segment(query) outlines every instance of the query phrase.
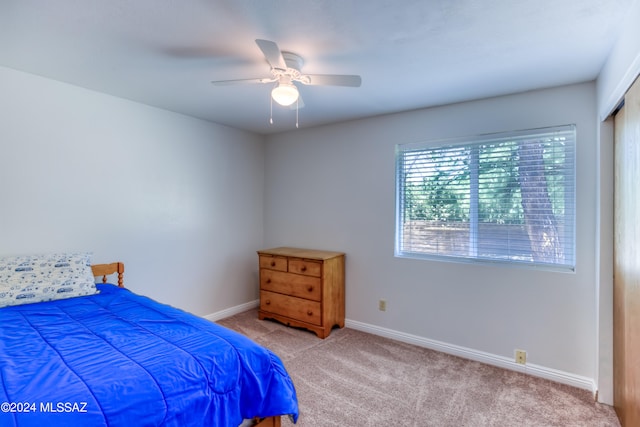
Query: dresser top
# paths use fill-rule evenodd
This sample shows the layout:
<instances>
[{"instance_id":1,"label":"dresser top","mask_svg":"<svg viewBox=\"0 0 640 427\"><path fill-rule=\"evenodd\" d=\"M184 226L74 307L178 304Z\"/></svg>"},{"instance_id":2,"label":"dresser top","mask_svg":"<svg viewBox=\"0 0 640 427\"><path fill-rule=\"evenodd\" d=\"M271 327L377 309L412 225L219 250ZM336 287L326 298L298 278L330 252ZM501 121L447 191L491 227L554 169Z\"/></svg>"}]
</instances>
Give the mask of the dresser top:
<instances>
[{"instance_id":1,"label":"dresser top","mask_svg":"<svg viewBox=\"0 0 640 427\"><path fill-rule=\"evenodd\" d=\"M278 247L276 248L267 249L256 251L259 254L295 257L301 258L325 260L345 255L341 252L297 248L287 247Z\"/></svg>"}]
</instances>

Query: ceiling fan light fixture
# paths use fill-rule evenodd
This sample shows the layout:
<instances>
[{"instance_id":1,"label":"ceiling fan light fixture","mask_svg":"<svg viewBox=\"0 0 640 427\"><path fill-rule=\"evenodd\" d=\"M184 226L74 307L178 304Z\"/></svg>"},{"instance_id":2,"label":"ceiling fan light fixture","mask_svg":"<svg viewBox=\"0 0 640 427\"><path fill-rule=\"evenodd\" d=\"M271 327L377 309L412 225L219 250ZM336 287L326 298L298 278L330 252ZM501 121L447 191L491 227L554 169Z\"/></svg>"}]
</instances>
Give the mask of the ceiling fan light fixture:
<instances>
[{"instance_id":1,"label":"ceiling fan light fixture","mask_svg":"<svg viewBox=\"0 0 640 427\"><path fill-rule=\"evenodd\" d=\"M293 104L298 99L299 95L298 89L294 84L290 83L280 83L272 90L271 95L274 101L283 106L289 106Z\"/></svg>"}]
</instances>

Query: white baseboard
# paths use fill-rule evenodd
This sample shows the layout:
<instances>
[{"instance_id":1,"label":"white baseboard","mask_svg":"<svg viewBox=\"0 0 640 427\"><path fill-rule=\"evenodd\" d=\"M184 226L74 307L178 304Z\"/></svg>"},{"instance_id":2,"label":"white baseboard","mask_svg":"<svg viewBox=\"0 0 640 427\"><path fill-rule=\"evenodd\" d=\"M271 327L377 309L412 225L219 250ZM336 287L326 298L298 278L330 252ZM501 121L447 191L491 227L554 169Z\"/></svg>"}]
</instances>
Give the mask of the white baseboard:
<instances>
[{"instance_id":1,"label":"white baseboard","mask_svg":"<svg viewBox=\"0 0 640 427\"><path fill-rule=\"evenodd\" d=\"M510 370L524 373L556 382L591 391L595 398L597 390L594 379L573 374L529 363L522 365L509 358L438 341L389 329L352 320L346 319L345 323L346 327L403 342L453 355Z\"/></svg>"},{"instance_id":2,"label":"white baseboard","mask_svg":"<svg viewBox=\"0 0 640 427\"><path fill-rule=\"evenodd\" d=\"M581 376L529 363L522 365L509 358L447 343L397 331L357 321L346 319L345 326L349 328L434 350L498 367L527 374L590 391L595 397L597 390L594 379ZM210 314L203 317L211 321L215 321L259 307L259 300L255 300Z\"/></svg>"},{"instance_id":3,"label":"white baseboard","mask_svg":"<svg viewBox=\"0 0 640 427\"><path fill-rule=\"evenodd\" d=\"M226 309L208 315L202 316L207 319L214 322L221 319L253 309L259 307L259 300L256 300Z\"/></svg>"}]
</instances>

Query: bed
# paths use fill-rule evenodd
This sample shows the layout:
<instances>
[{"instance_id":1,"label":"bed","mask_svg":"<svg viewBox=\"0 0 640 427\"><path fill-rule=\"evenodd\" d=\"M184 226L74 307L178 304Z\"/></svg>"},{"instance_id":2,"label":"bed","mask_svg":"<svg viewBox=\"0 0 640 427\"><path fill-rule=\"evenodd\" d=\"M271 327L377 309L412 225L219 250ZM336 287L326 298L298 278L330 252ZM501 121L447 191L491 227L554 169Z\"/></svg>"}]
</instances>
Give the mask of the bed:
<instances>
[{"instance_id":1,"label":"bed","mask_svg":"<svg viewBox=\"0 0 640 427\"><path fill-rule=\"evenodd\" d=\"M263 427L280 427L280 415L289 415L294 423L299 415L295 388L280 359L269 350L256 344L242 335L206 320L132 292L123 287L123 263L91 265L91 274L102 278L102 283L94 284L96 293L52 300L0 307L0 426L224 426L253 425ZM33 285L26 288L31 298L39 298L38 289ZM117 284L106 283L110 274L117 274ZM0 298L7 297L8 284L4 291L0 287ZM16 300L22 297L16 292L9 296ZM43 273L29 272L34 278ZM0 280L4 273L0 262Z\"/></svg>"}]
</instances>

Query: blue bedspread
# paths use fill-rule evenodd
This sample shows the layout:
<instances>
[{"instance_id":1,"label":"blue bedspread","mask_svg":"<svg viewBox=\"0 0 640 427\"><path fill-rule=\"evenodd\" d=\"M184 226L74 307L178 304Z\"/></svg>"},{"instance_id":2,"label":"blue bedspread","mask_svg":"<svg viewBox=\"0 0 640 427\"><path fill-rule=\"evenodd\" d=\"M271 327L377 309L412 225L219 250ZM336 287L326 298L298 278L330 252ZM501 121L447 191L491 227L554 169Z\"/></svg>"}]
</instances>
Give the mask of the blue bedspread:
<instances>
[{"instance_id":1,"label":"blue bedspread","mask_svg":"<svg viewBox=\"0 0 640 427\"><path fill-rule=\"evenodd\" d=\"M290 414L297 420L298 412L295 388L278 356L243 336L206 320L111 285L99 285L100 294L63 300L0 308L0 426L93 426L237 426L246 418Z\"/></svg>"}]
</instances>

